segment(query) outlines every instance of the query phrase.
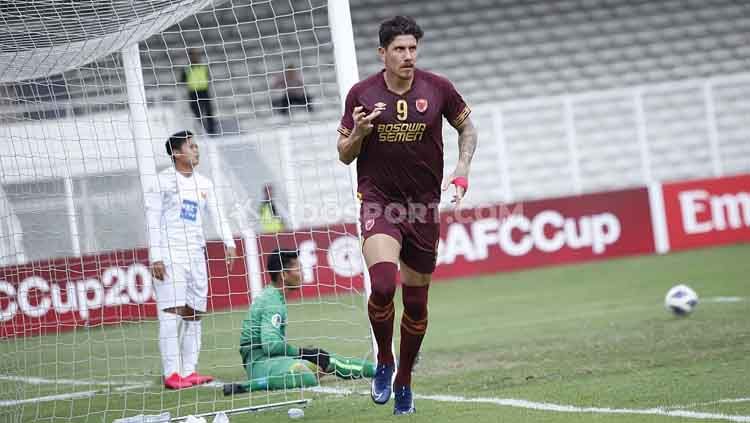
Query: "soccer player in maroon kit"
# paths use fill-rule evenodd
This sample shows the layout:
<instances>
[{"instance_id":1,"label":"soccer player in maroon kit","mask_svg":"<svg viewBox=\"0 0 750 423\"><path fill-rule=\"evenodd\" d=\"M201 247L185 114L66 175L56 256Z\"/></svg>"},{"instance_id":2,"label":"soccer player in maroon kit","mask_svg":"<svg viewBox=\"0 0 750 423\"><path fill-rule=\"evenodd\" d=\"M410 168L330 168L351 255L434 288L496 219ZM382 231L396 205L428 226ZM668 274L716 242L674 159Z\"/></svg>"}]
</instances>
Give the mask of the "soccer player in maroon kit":
<instances>
[{"instance_id":1,"label":"soccer player in maroon kit","mask_svg":"<svg viewBox=\"0 0 750 423\"><path fill-rule=\"evenodd\" d=\"M394 414L410 414L415 412L411 386L411 371L427 327L427 302L429 285L436 263L439 234L438 206L441 191L455 185L454 203L458 205L467 189L470 165L477 141L477 133L469 117L470 110L451 82L440 76L416 68L417 46L424 33L411 17L397 16L382 23L380 27L378 53L385 66L382 71L354 85L347 95L344 114L339 128L338 149L340 161L348 165L357 157L358 195L362 203L360 221L364 239L363 252L368 268L372 289L368 304L368 314L378 346L377 367L371 392L374 403L385 404L395 392ZM399 261L402 282L404 311L401 321L400 359L395 379L391 387L392 374L396 371L391 347L393 332L394 309L393 305ZM454 172L443 180L443 155L442 122L444 116L457 131L460 156Z\"/></svg>"}]
</instances>

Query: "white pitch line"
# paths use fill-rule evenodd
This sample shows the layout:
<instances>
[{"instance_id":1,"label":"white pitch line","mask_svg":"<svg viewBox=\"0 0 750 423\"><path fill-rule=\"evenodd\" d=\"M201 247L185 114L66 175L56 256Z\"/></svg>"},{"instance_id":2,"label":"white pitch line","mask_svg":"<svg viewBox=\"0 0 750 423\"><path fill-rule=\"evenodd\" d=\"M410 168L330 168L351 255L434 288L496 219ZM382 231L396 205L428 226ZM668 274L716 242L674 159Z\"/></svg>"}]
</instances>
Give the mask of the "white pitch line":
<instances>
[{"instance_id":1,"label":"white pitch line","mask_svg":"<svg viewBox=\"0 0 750 423\"><path fill-rule=\"evenodd\" d=\"M330 394L339 395L350 395L354 394L363 395L369 395L369 392L361 391L354 391L346 389L333 387L323 386L319 386L315 387L305 388L307 390L318 393Z\"/></svg>"},{"instance_id":2,"label":"white pitch line","mask_svg":"<svg viewBox=\"0 0 750 423\"><path fill-rule=\"evenodd\" d=\"M34 398L25 399L21 400L4 400L0 401L0 406L6 407L7 406L12 406L29 403L42 402L54 401L81 398L85 398L90 397L95 395L101 391L95 390L90 391L85 391L63 394L53 395Z\"/></svg>"},{"instance_id":3,"label":"white pitch line","mask_svg":"<svg viewBox=\"0 0 750 423\"><path fill-rule=\"evenodd\" d=\"M146 388L153 386L153 383L149 382L144 382L146 383L142 383L136 384L135 383L122 386L113 389L113 391L117 392L121 392L131 390ZM106 390L101 390L102 392L106 392Z\"/></svg>"},{"instance_id":4,"label":"white pitch line","mask_svg":"<svg viewBox=\"0 0 750 423\"><path fill-rule=\"evenodd\" d=\"M203 388L222 388L224 384L223 382L216 380L213 381L205 384L204 384L196 386L196 387Z\"/></svg>"},{"instance_id":5,"label":"white pitch line","mask_svg":"<svg viewBox=\"0 0 750 423\"><path fill-rule=\"evenodd\" d=\"M60 385L83 386L120 386L143 385L139 382L126 382L122 383L107 381L86 380L68 379L51 379L36 377L17 376L9 375L0 375L0 380L13 381L34 385L43 385L47 384Z\"/></svg>"},{"instance_id":6,"label":"white pitch line","mask_svg":"<svg viewBox=\"0 0 750 423\"><path fill-rule=\"evenodd\" d=\"M48 379L36 377L30 377L6 375L0 375L0 380L13 381L21 382L34 385L51 384L71 385L78 386L105 385L110 385L110 383L101 381L85 380L61 379Z\"/></svg>"},{"instance_id":7,"label":"white pitch line","mask_svg":"<svg viewBox=\"0 0 750 423\"><path fill-rule=\"evenodd\" d=\"M705 402L695 403L684 405L678 405L666 407L664 408L668 409L686 409L704 406L721 404L750 402L750 398L734 398L732 399L722 399L711 401Z\"/></svg>"},{"instance_id":8,"label":"white pitch line","mask_svg":"<svg viewBox=\"0 0 750 423\"><path fill-rule=\"evenodd\" d=\"M5 407L19 405L29 403L44 402L75 399L88 398L100 394L105 394L110 390L106 389L83 391L32 398L20 400L0 400L0 407ZM133 383L111 389L116 392L120 392L148 387L153 385L153 383ZM35 378L38 379L35 384L41 384L50 383L49 380L39 378ZM84 385L84 383L67 383L70 385ZM113 385L105 385L109 387ZM104 383L98 383L101 385Z\"/></svg>"},{"instance_id":9,"label":"white pitch line","mask_svg":"<svg viewBox=\"0 0 750 423\"><path fill-rule=\"evenodd\" d=\"M745 301L745 298L741 297L729 296L725 296L723 297L711 297L700 300L700 302L707 303L732 303L741 302Z\"/></svg>"},{"instance_id":10,"label":"white pitch line","mask_svg":"<svg viewBox=\"0 0 750 423\"><path fill-rule=\"evenodd\" d=\"M736 422L750 422L750 416L740 415L729 415L718 413L711 413L682 410L671 410L664 408L634 409L627 409L599 407L583 407L550 403L535 402L526 400L503 398L468 398L459 396L437 395L423 395L415 394L415 399L427 400L440 402L489 404L544 411L552 411L570 413L609 414L636 415L654 415L700 419L712 419ZM315 392L340 395L361 394L367 395L369 393L330 387L316 387L309 389ZM723 400L728 402L732 401L741 402L744 398L733 400Z\"/></svg>"},{"instance_id":11,"label":"white pitch line","mask_svg":"<svg viewBox=\"0 0 750 423\"><path fill-rule=\"evenodd\" d=\"M698 419L711 419L724 420L736 422L750 422L750 416L738 415L728 415L720 413L713 413L697 412L685 410L667 410L663 408L637 409L625 409L598 407L581 407L569 405L561 405L550 403L541 403L524 400L493 398L468 398L452 396L434 395L415 395L416 398L438 401L465 403L482 403L538 410L543 411L552 411L572 413L613 414L652 415L657 415Z\"/></svg>"}]
</instances>

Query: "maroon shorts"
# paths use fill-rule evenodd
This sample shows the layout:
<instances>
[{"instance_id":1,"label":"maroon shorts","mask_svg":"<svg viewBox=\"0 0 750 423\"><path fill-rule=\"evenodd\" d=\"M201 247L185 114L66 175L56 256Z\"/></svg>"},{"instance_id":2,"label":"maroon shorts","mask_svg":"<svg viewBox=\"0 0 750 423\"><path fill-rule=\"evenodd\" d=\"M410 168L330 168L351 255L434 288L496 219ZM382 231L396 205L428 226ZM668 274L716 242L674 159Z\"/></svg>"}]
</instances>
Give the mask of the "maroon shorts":
<instances>
[{"instance_id":1,"label":"maroon shorts","mask_svg":"<svg viewBox=\"0 0 750 423\"><path fill-rule=\"evenodd\" d=\"M362 203L360 214L360 222L364 240L375 234L386 234L397 240L401 245L400 260L412 269L420 273L429 274L434 272L436 265L438 244L439 240L440 224L436 221L434 212L427 211L423 218L415 218L407 213L401 213L391 210L390 212L378 203L369 203L372 207L368 207L368 202ZM383 212L373 212L379 210Z\"/></svg>"}]
</instances>

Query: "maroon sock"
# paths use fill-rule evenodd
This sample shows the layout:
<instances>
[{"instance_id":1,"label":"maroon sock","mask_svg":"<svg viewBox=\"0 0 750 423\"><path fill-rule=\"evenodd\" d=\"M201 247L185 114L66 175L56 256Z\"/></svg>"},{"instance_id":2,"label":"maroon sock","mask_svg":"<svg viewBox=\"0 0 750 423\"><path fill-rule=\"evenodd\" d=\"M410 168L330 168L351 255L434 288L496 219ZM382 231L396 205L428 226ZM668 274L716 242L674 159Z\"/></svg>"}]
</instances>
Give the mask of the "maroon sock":
<instances>
[{"instance_id":1,"label":"maroon sock","mask_svg":"<svg viewBox=\"0 0 750 423\"><path fill-rule=\"evenodd\" d=\"M393 300L395 293L396 286L397 264L389 262L381 262L375 264L369 268L369 272L372 290L368 303L368 313L371 325L378 347L378 351L377 360L378 364L393 364L392 342L393 334L394 310Z\"/></svg>"},{"instance_id":2,"label":"maroon sock","mask_svg":"<svg viewBox=\"0 0 750 423\"><path fill-rule=\"evenodd\" d=\"M394 382L394 386L410 386L412 369L426 331L428 322L427 303L429 286L417 287L413 287L403 286L403 295L404 311L401 323L401 332L400 353L398 371Z\"/></svg>"}]
</instances>

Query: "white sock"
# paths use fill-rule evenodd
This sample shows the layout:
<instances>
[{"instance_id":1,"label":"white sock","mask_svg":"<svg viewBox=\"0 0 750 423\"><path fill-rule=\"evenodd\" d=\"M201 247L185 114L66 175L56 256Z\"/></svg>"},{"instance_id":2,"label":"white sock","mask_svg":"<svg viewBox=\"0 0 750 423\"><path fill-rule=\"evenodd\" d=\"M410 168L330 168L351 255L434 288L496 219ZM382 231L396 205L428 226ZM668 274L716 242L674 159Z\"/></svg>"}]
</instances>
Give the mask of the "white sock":
<instances>
[{"instance_id":1,"label":"white sock","mask_svg":"<svg viewBox=\"0 0 750 423\"><path fill-rule=\"evenodd\" d=\"M179 371L180 349L178 328L180 320L182 320L181 316L172 313L160 312L158 313L159 321L159 346L161 354L164 376L168 377L172 374Z\"/></svg>"},{"instance_id":2,"label":"white sock","mask_svg":"<svg viewBox=\"0 0 750 423\"><path fill-rule=\"evenodd\" d=\"M183 366L183 376L187 376L196 371L197 364L201 346L202 329L201 320L183 320L183 337L181 345L181 350Z\"/></svg>"}]
</instances>

